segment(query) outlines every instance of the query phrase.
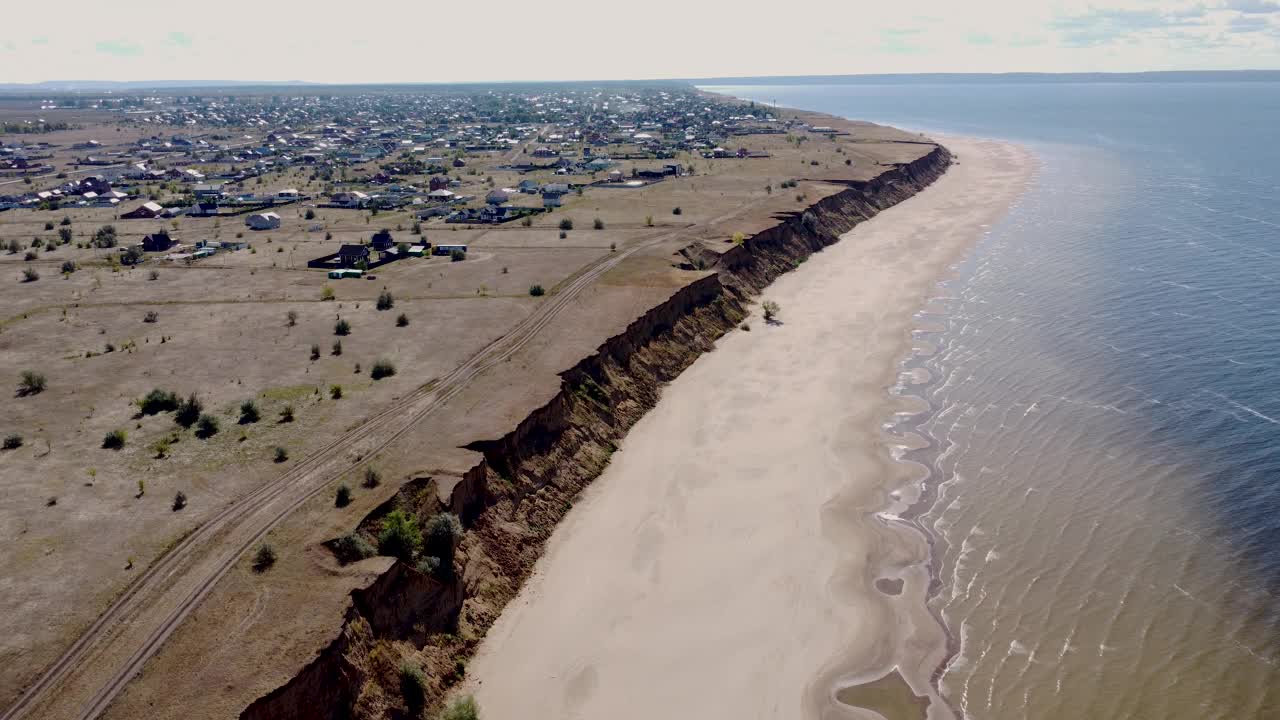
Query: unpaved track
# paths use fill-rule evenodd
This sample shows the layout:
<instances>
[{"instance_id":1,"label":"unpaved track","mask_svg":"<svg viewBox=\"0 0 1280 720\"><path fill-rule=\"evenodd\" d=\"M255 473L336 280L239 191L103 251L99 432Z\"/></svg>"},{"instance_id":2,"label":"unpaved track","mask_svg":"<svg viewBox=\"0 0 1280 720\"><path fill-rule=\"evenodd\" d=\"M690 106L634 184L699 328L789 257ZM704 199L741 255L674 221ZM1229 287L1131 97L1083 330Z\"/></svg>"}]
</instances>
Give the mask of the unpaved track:
<instances>
[{"instance_id":1,"label":"unpaved track","mask_svg":"<svg viewBox=\"0 0 1280 720\"><path fill-rule=\"evenodd\" d=\"M282 476L235 500L164 554L126 588L107 609L1 716L0 720L16 720L38 710L32 717L74 717L85 720L99 716L240 557L295 509L411 430L420 419L447 403L474 378L517 353L585 289L632 254L676 237L689 228L645 238L633 247L601 258L555 293L544 306L440 380L409 393L301 461ZM708 223L713 224L745 210L749 203ZM128 659L112 669L114 657ZM63 712L65 708L77 708L74 715Z\"/></svg>"}]
</instances>

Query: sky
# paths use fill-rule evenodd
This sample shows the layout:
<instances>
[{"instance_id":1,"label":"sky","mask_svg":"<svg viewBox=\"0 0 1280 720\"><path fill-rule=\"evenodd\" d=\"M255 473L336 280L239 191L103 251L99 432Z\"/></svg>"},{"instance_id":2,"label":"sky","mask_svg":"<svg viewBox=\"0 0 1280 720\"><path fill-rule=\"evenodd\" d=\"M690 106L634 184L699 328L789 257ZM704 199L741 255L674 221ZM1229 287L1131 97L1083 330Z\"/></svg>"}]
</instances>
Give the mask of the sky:
<instances>
[{"instance_id":1,"label":"sky","mask_svg":"<svg viewBox=\"0 0 1280 720\"><path fill-rule=\"evenodd\" d=\"M938 72L1121 72L1166 70L1280 69L1280 0L907 0L900 2L845 0L764 1L648 0L641 2L598 0L485 0L476 4L401 0L360 3L223 0L200 4L171 0L61 0L52 5L16 1L4 10L0 33L0 83L70 80L234 80L354 83L641 79L775 75Z\"/></svg>"}]
</instances>

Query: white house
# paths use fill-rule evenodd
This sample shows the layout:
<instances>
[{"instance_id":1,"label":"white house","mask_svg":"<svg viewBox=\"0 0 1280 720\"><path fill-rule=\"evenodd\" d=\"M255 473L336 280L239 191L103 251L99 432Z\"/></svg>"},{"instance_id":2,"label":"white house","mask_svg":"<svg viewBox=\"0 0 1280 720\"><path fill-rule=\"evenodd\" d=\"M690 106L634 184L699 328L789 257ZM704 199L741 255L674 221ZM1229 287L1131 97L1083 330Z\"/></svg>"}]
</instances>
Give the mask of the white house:
<instances>
[{"instance_id":1,"label":"white house","mask_svg":"<svg viewBox=\"0 0 1280 720\"><path fill-rule=\"evenodd\" d=\"M255 230L262 230L279 228L281 220L280 216L273 212L250 214L246 219L246 225Z\"/></svg>"}]
</instances>

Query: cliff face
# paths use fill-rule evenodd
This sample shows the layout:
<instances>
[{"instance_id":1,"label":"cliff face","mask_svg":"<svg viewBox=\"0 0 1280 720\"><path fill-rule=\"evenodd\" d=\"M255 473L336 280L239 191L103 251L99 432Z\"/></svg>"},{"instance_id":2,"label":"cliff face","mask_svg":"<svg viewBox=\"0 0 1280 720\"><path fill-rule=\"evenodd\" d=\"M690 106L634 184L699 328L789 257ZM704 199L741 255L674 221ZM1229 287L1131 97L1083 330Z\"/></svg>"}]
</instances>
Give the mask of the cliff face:
<instances>
[{"instance_id":1,"label":"cliff face","mask_svg":"<svg viewBox=\"0 0 1280 720\"><path fill-rule=\"evenodd\" d=\"M392 505L424 519L442 511L459 515L466 529L458 542L450 570L424 573L399 561L366 588L354 591L343 627L327 648L288 683L254 702L240 716L245 719L413 717L438 704L449 688L463 677L467 658L529 574L546 541L579 492L602 471L625 432L656 403L662 388L743 319L751 296L867 218L919 192L946 171L952 156L939 147L912 163L897 166L869 182L855 183L720 254L695 243L682 251L690 266L714 271L685 286L562 374L561 392L502 437L469 444L485 458L455 484L447 502L440 502L432 482L410 481L392 501L366 518L356 530L370 538ZM413 688L404 688L400 669L405 663L423 668L420 699Z\"/></svg>"}]
</instances>

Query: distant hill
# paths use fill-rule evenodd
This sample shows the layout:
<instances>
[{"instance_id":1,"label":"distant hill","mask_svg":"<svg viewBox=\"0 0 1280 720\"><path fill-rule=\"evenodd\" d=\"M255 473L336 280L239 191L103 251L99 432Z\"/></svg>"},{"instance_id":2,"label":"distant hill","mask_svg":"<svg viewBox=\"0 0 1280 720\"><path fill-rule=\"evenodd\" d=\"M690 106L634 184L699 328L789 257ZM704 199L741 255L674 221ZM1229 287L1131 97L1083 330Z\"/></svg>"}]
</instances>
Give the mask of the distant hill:
<instances>
[{"instance_id":1,"label":"distant hill","mask_svg":"<svg viewBox=\"0 0 1280 720\"><path fill-rule=\"evenodd\" d=\"M967 73L887 74L729 77L688 79L694 85L802 85L825 84L985 84L1008 83L1146 83L1195 82L1280 82L1280 70L1240 70L1236 71L1171 71L1120 73L1000 73L989 74Z\"/></svg>"}]
</instances>

